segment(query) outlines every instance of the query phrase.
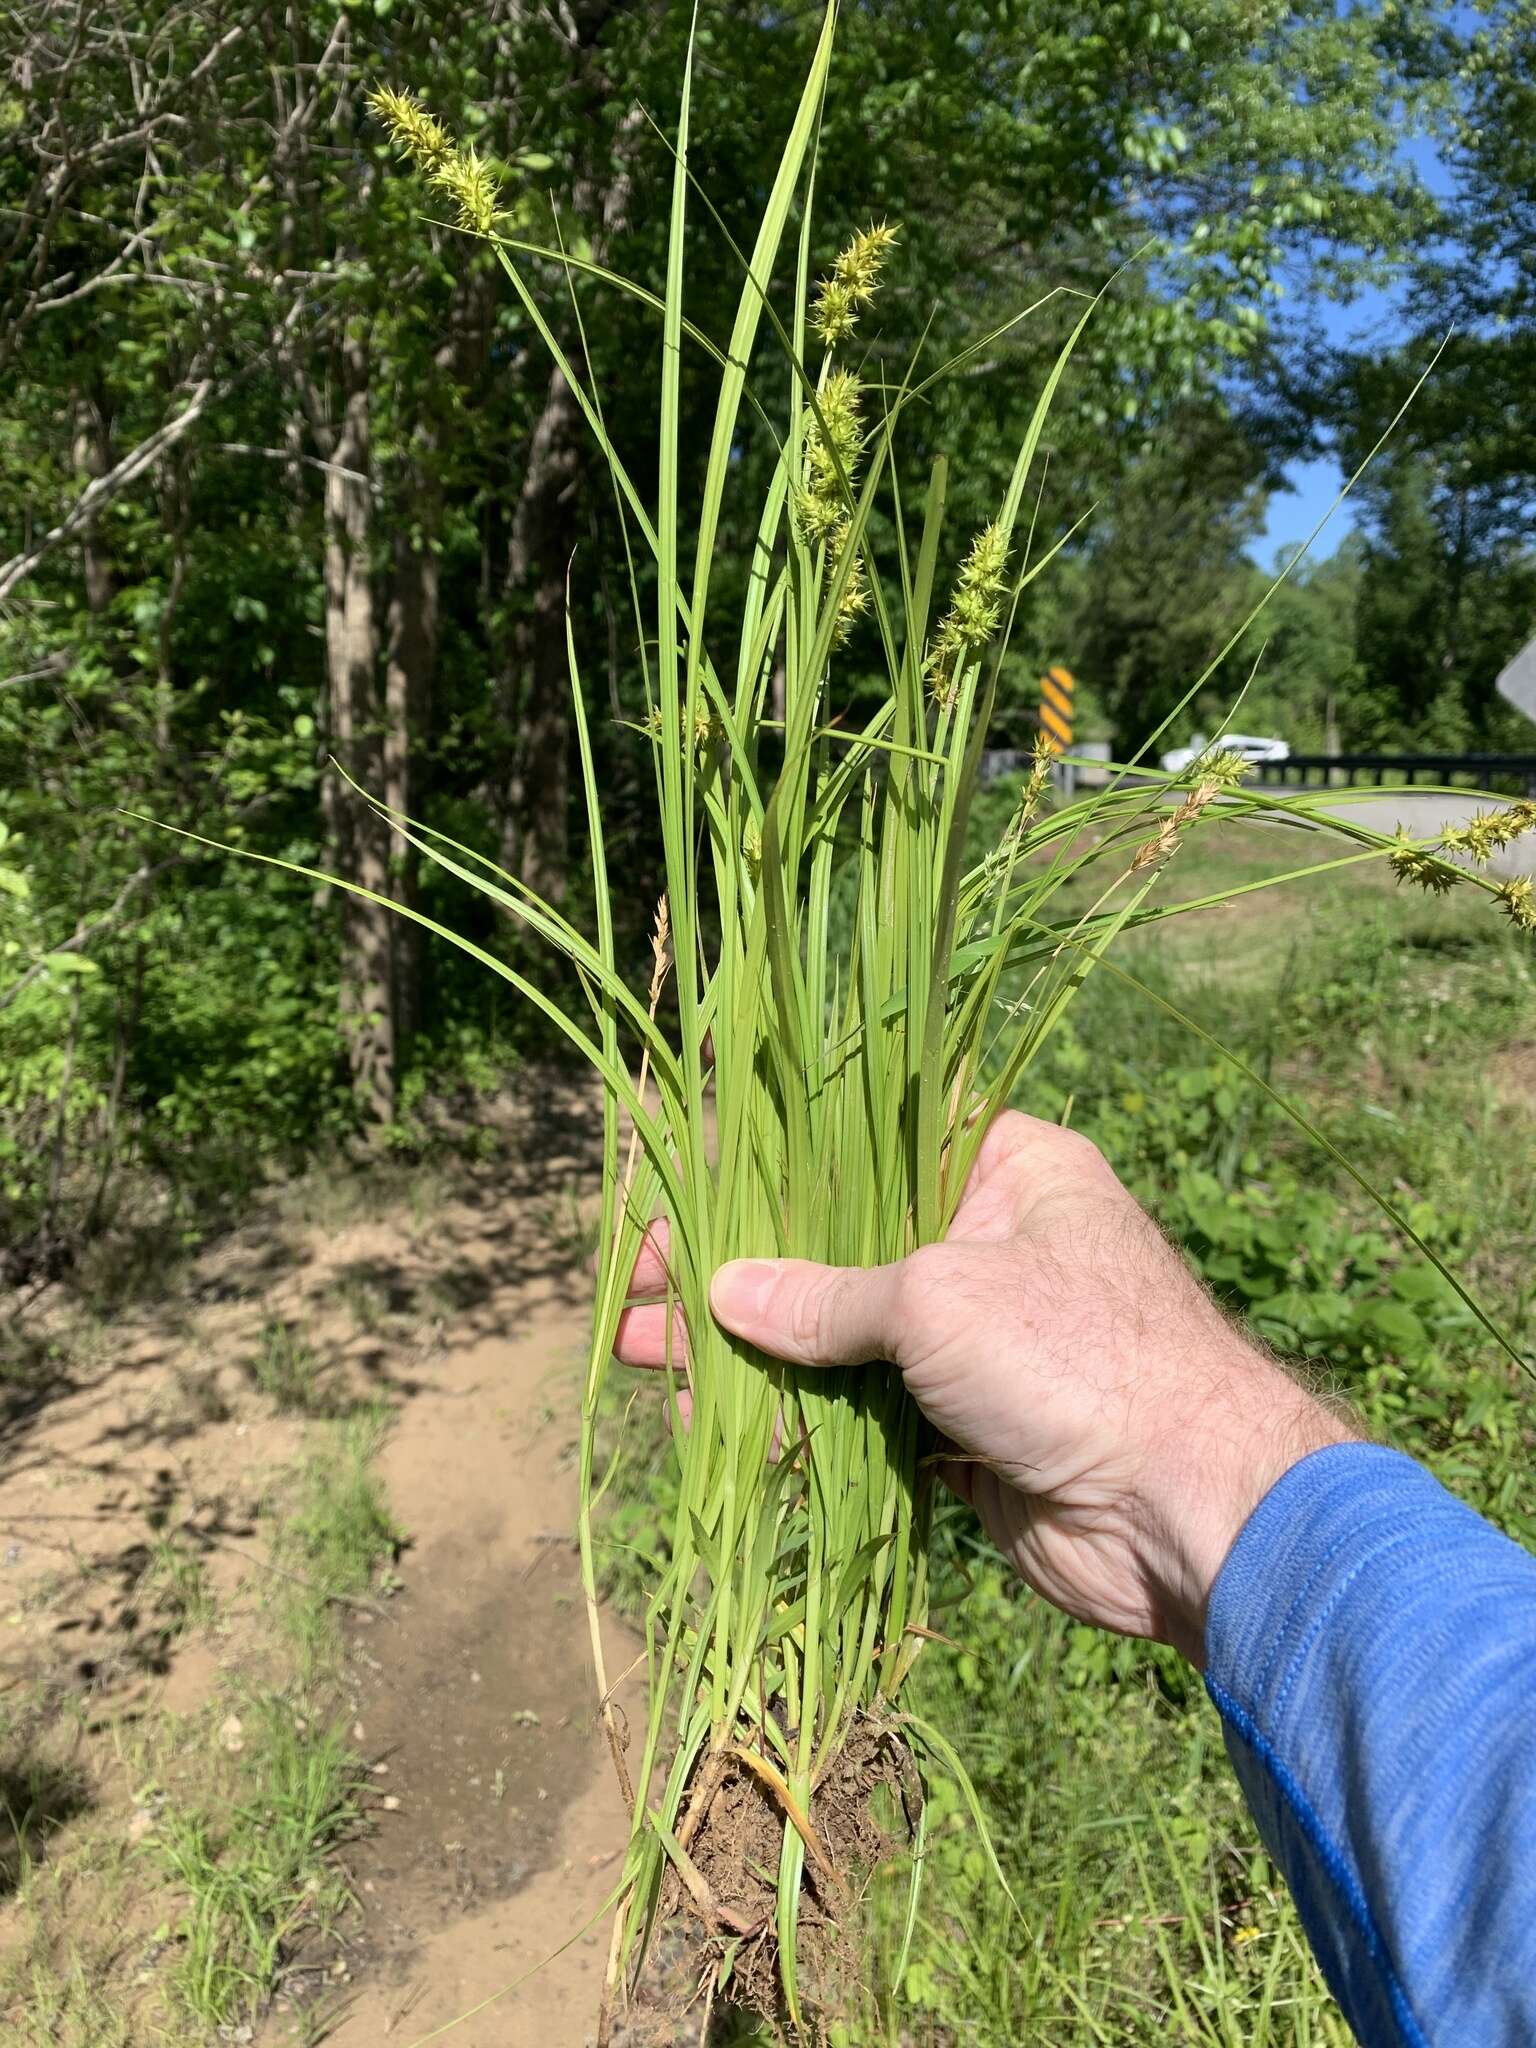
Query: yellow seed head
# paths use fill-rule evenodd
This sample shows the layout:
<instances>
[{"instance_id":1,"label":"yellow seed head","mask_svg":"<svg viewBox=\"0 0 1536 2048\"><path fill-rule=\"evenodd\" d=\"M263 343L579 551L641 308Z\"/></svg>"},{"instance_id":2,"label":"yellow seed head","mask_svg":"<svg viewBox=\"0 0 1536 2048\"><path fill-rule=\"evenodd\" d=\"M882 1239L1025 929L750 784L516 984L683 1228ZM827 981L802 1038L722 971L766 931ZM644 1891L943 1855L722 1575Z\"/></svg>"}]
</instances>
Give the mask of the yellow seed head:
<instances>
[{"instance_id":1,"label":"yellow seed head","mask_svg":"<svg viewBox=\"0 0 1536 2048\"><path fill-rule=\"evenodd\" d=\"M367 104L388 130L393 141L423 169L430 173L436 172L453 151L453 145L447 133L411 94L380 85L366 95Z\"/></svg>"},{"instance_id":2,"label":"yellow seed head","mask_svg":"<svg viewBox=\"0 0 1536 2048\"><path fill-rule=\"evenodd\" d=\"M813 417L806 440L804 484L796 497L796 521L801 538L809 544L830 543L848 523L844 479L851 483L860 453L862 387L856 375L840 367L826 378L818 397L820 420Z\"/></svg>"},{"instance_id":3,"label":"yellow seed head","mask_svg":"<svg viewBox=\"0 0 1536 2048\"><path fill-rule=\"evenodd\" d=\"M942 708L953 700L960 671L988 642L1001 624L1008 549L1001 523L993 521L976 536L958 574L950 606L935 635L927 660L931 693Z\"/></svg>"},{"instance_id":4,"label":"yellow seed head","mask_svg":"<svg viewBox=\"0 0 1536 2048\"><path fill-rule=\"evenodd\" d=\"M499 205L500 189L498 177L473 146L457 147L440 123L410 94L380 85L367 94L367 104L388 129L394 141L426 175L430 182L454 201L459 225L469 231L485 234L491 232Z\"/></svg>"},{"instance_id":5,"label":"yellow seed head","mask_svg":"<svg viewBox=\"0 0 1536 2048\"><path fill-rule=\"evenodd\" d=\"M1501 907L1517 930L1536 933L1536 891L1530 878L1521 876L1500 884L1497 894Z\"/></svg>"},{"instance_id":6,"label":"yellow seed head","mask_svg":"<svg viewBox=\"0 0 1536 2048\"><path fill-rule=\"evenodd\" d=\"M499 182L491 168L472 145L454 152L434 175L434 181L452 197L457 207L459 226L482 235L491 233L499 206L500 191Z\"/></svg>"},{"instance_id":7,"label":"yellow seed head","mask_svg":"<svg viewBox=\"0 0 1536 2048\"><path fill-rule=\"evenodd\" d=\"M1402 882L1411 882L1432 894L1439 895L1447 893L1459 879L1457 871L1414 842L1406 829L1400 826L1396 835L1395 848L1389 858L1389 865L1395 877Z\"/></svg>"},{"instance_id":8,"label":"yellow seed head","mask_svg":"<svg viewBox=\"0 0 1536 2048\"><path fill-rule=\"evenodd\" d=\"M854 236L839 255L834 266L834 277L866 301L878 287L880 274L887 256L897 240L898 229L882 221Z\"/></svg>"},{"instance_id":9,"label":"yellow seed head","mask_svg":"<svg viewBox=\"0 0 1536 2048\"><path fill-rule=\"evenodd\" d=\"M1209 784L1211 795L1238 785L1252 772L1252 764L1233 750L1217 749L1203 754L1193 765L1191 772L1198 791Z\"/></svg>"},{"instance_id":10,"label":"yellow seed head","mask_svg":"<svg viewBox=\"0 0 1536 2048\"><path fill-rule=\"evenodd\" d=\"M868 609L871 601L862 556L857 556L852 563L839 605L834 634L834 644L840 646L845 642L854 624Z\"/></svg>"},{"instance_id":11,"label":"yellow seed head","mask_svg":"<svg viewBox=\"0 0 1536 2048\"><path fill-rule=\"evenodd\" d=\"M822 340L830 347L852 332L857 320L858 301L853 291L838 279L828 278L820 281L812 314L812 323Z\"/></svg>"},{"instance_id":12,"label":"yellow seed head","mask_svg":"<svg viewBox=\"0 0 1536 2048\"><path fill-rule=\"evenodd\" d=\"M1536 800L1522 799L1505 809L1479 813L1463 825L1447 827L1442 836L1442 845L1446 850L1464 853L1479 866L1485 865L1492 855L1536 827Z\"/></svg>"},{"instance_id":13,"label":"yellow seed head","mask_svg":"<svg viewBox=\"0 0 1536 2048\"><path fill-rule=\"evenodd\" d=\"M818 282L816 299L810 315L812 327L829 348L851 333L860 311L870 303L879 284L880 272L897 236L897 229L881 222L854 236L837 257L832 272Z\"/></svg>"}]
</instances>

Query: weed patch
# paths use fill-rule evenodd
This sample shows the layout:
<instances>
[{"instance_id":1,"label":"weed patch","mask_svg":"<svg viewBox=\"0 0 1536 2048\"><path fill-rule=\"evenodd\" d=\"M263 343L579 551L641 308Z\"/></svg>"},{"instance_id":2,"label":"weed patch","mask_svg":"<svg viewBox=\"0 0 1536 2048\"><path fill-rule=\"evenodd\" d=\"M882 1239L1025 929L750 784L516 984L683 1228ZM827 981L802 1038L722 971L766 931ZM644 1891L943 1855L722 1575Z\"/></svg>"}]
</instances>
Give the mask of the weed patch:
<instances>
[{"instance_id":1,"label":"weed patch","mask_svg":"<svg viewBox=\"0 0 1536 2048\"><path fill-rule=\"evenodd\" d=\"M188 2014L208 2027L225 2027L260 2008L299 1941L328 1932L348 1902L348 1891L329 1854L360 1822L362 1771L337 1729L317 1722L280 1697L254 1700L239 1717L241 1750L227 1798L209 1797L192 1808L169 1808L157 1832L154 1855L188 1901L177 1930L180 1947L171 1977L173 1996Z\"/></svg>"}]
</instances>

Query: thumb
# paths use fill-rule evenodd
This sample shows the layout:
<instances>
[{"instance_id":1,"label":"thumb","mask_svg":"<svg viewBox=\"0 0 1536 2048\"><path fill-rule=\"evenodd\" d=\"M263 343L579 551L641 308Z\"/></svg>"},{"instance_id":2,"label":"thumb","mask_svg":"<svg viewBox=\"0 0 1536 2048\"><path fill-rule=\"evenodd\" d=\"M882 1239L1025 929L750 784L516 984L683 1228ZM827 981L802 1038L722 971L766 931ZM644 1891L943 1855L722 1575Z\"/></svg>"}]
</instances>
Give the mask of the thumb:
<instances>
[{"instance_id":1,"label":"thumb","mask_svg":"<svg viewBox=\"0 0 1536 2048\"><path fill-rule=\"evenodd\" d=\"M900 1265L865 1268L836 1268L796 1259L748 1260L726 1263L715 1273L710 1297L713 1313L724 1327L776 1357L808 1365L855 1364L896 1357L899 1319L895 1312Z\"/></svg>"}]
</instances>

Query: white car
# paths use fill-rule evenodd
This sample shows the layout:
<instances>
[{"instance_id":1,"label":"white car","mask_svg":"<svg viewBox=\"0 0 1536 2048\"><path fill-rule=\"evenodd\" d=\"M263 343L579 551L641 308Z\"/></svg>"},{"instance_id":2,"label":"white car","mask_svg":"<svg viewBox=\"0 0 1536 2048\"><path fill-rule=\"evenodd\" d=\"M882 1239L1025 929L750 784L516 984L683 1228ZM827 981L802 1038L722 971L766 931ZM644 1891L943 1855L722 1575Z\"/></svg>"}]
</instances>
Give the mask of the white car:
<instances>
[{"instance_id":1,"label":"white car","mask_svg":"<svg viewBox=\"0 0 1536 2048\"><path fill-rule=\"evenodd\" d=\"M1219 751L1238 754L1246 761L1254 764L1283 761L1290 757L1290 746L1284 739L1234 734L1225 734L1214 744ZM1197 734L1190 745L1172 750L1161 757L1160 766L1168 774L1180 774L1189 768L1214 743Z\"/></svg>"}]
</instances>

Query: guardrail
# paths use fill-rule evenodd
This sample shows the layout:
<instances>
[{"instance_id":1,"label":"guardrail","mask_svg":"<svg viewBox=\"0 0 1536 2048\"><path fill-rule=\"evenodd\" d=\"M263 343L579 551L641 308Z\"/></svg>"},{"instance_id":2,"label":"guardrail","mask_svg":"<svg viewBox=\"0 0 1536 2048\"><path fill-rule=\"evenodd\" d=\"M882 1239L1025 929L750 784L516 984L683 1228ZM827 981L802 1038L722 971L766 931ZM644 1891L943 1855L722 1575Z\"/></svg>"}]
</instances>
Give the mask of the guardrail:
<instances>
[{"instance_id":1,"label":"guardrail","mask_svg":"<svg viewBox=\"0 0 1536 2048\"><path fill-rule=\"evenodd\" d=\"M1536 797L1536 755L1480 753L1474 754L1374 753L1329 755L1292 755L1286 759L1255 764L1253 779L1261 785L1309 787L1315 780L1321 787L1383 785L1390 774L1394 786L1413 786L1420 778L1429 785L1452 786L1462 781L1491 790L1513 787L1515 793Z\"/></svg>"}]
</instances>

